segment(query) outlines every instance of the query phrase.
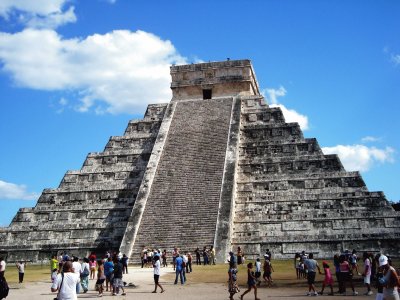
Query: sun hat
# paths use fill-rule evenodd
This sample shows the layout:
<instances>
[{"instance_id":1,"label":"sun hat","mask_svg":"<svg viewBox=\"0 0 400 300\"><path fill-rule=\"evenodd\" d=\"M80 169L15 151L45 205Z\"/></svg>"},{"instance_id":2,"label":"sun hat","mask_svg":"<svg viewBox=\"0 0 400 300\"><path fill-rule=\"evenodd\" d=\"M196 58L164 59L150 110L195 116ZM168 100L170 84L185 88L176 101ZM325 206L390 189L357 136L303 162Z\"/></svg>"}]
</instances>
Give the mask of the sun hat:
<instances>
[{"instance_id":1,"label":"sun hat","mask_svg":"<svg viewBox=\"0 0 400 300\"><path fill-rule=\"evenodd\" d=\"M383 266L387 264L388 262L388 257L384 255L381 255L379 258L379 266Z\"/></svg>"}]
</instances>

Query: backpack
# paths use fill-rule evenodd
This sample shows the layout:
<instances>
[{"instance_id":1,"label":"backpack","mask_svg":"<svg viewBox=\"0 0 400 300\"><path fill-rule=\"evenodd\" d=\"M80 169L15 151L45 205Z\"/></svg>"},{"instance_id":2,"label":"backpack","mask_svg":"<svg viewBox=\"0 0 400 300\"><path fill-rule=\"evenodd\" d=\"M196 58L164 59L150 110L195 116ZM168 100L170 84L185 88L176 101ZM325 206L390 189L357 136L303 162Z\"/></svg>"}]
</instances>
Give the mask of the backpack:
<instances>
[{"instance_id":1,"label":"backpack","mask_svg":"<svg viewBox=\"0 0 400 300\"><path fill-rule=\"evenodd\" d=\"M9 292L9 287L7 283L5 278L2 276L0 276L0 299L6 298L8 296Z\"/></svg>"}]
</instances>

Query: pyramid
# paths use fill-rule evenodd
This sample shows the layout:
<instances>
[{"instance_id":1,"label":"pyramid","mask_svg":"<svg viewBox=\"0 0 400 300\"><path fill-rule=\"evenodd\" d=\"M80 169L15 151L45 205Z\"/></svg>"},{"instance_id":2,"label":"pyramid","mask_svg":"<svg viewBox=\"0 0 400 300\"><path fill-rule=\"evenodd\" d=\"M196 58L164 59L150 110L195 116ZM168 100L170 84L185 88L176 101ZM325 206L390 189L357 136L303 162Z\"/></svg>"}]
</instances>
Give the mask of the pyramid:
<instances>
[{"instance_id":1,"label":"pyramid","mask_svg":"<svg viewBox=\"0 0 400 300\"><path fill-rule=\"evenodd\" d=\"M329 257L345 249L380 251L393 255L400 255L400 214L393 209L382 192L369 192L359 172L346 172L337 155L324 155L315 138L304 138L298 123L286 123L281 109L269 107L260 93L254 70L249 60L228 61L175 66L171 68L173 98L168 104L149 105L142 120L130 121L124 135L111 137L103 152L89 153L81 169L67 172L57 189L44 189L35 208L21 208L8 228L0 229L0 254L6 255L8 260L26 259L40 261L62 250L81 256L95 250L100 255L109 250L120 250L136 262L143 247L152 247L170 250L174 247L192 251L198 247L215 246L218 261L223 261L230 250L242 246L248 258L255 258L269 248L276 258L292 258L295 253L302 250L315 252L320 257Z\"/></svg>"}]
</instances>

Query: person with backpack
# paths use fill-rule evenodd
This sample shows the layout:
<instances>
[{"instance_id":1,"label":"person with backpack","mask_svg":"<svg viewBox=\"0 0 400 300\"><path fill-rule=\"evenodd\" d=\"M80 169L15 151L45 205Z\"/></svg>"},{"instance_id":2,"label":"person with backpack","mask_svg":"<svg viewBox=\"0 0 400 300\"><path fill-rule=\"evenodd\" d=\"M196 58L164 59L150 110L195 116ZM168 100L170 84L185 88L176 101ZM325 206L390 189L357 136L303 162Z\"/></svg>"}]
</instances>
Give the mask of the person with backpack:
<instances>
[{"instance_id":1,"label":"person with backpack","mask_svg":"<svg viewBox=\"0 0 400 300\"><path fill-rule=\"evenodd\" d=\"M9 287L5 277L4 276L0 276L0 300L3 299L4 299L8 296L9 292Z\"/></svg>"},{"instance_id":2,"label":"person with backpack","mask_svg":"<svg viewBox=\"0 0 400 300\"><path fill-rule=\"evenodd\" d=\"M64 263L62 273L58 274L56 279L53 283L51 287L51 292L58 292L57 297L58 300L64 300L77 299L77 294L76 287L80 282L80 278L78 274L74 272L72 262L68 261Z\"/></svg>"},{"instance_id":3,"label":"person with backpack","mask_svg":"<svg viewBox=\"0 0 400 300\"><path fill-rule=\"evenodd\" d=\"M80 276L81 280L81 284L84 293L87 293L88 289L89 281L90 270L89 263L89 259L85 257L84 259L83 257L83 262L81 266L81 271Z\"/></svg>"}]
</instances>

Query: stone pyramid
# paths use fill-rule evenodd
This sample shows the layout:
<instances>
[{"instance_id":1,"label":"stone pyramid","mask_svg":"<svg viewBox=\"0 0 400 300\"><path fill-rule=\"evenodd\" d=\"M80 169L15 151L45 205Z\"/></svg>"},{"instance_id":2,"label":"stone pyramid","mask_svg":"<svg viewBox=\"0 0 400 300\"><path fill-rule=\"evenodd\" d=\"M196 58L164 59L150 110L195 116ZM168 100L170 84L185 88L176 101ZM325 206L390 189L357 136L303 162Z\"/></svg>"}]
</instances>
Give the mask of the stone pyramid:
<instances>
[{"instance_id":1,"label":"stone pyramid","mask_svg":"<svg viewBox=\"0 0 400 300\"><path fill-rule=\"evenodd\" d=\"M358 172L346 172L337 155L324 155L315 139L304 138L298 123L286 123L280 108L270 108L260 94L253 68L249 60L230 61L195 64L171 67L173 99L167 104L149 105L143 120L130 122L123 136L110 139L103 152L89 154L81 170L67 172L58 188L44 190L35 207L20 209L9 227L0 230L0 253L13 260L23 257L35 261L46 259L58 251L67 251L76 255L86 255L90 250L101 254L108 250L120 250L134 261L138 261L141 249L145 246L170 250L174 247L192 251L198 247L214 245L219 261L223 261L230 249L242 246L248 258L254 258L268 248L274 252L275 257L287 258L302 250L317 252L320 257L331 257L334 253L353 248L399 255L400 225L400 214L394 211L382 192L369 192Z\"/></svg>"}]
</instances>

